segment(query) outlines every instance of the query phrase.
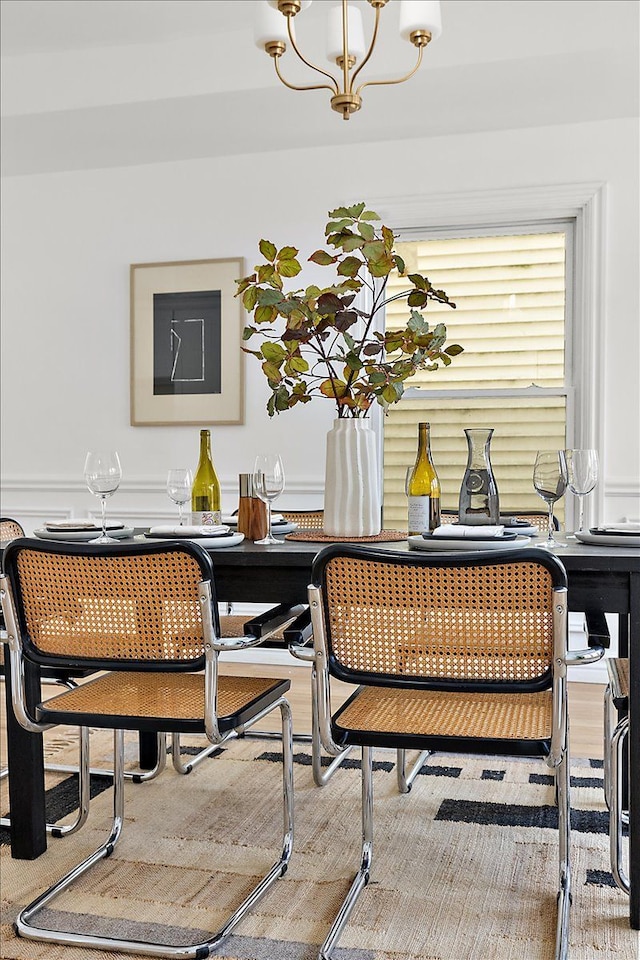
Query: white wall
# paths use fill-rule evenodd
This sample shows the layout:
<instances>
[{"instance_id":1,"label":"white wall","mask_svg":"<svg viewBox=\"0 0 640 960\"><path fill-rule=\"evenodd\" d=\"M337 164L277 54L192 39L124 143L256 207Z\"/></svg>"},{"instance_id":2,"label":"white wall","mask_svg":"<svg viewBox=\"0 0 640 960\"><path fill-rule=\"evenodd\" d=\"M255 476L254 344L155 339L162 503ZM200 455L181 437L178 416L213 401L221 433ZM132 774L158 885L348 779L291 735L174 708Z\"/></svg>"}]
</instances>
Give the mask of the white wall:
<instances>
[{"instance_id":1,"label":"white wall","mask_svg":"<svg viewBox=\"0 0 640 960\"><path fill-rule=\"evenodd\" d=\"M262 237L297 245L305 257L320 245L327 211L337 204L394 196L433 195L578 182L606 183L604 414L606 441L603 472L605 521L639 516L640 458L638 359L638 123L631 119L345 147L281 152L154 165L8 178L3 181L2 293L2 512L17 516L30 528L53 513L78 515L96 507L81 481L83 455L91 443L106 442L120 449L125 478L111 508L121 516L147 520L170 509L163 487L167 467L197 460L197 427L132 427L129 423L129 263L243 256L249 272L256 261L257 241ZM331 403L316 402L270 420L264 410L267 393L257 362L247 357L245 425L213 427L213 453L222 480L224 507L236 506L238 472L249 469L257 448L278 447L285 457L290 505L321 502L325 434L333 415Z\"/></svg>"}]
</instances>

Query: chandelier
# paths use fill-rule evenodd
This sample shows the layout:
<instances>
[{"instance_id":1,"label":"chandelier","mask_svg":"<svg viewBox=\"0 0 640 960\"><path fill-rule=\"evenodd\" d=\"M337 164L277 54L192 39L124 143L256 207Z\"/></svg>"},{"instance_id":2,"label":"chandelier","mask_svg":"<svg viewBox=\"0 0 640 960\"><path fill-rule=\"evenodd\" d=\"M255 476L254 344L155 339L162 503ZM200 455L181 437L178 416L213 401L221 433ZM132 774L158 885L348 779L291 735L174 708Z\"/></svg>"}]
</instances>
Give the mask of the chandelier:
<instances>
[{"instance_id":1,"label":"chandelier","mask_svg":"<svg viewBox=\"0 0 640 960\"><path fill-rule=\"evenodd\" d=\"M344 0L339 4L328 8L328 60L337 64L340 72L338 77L311 62L300 50L295 37L294 18L311 5L311 0L262 0L255 34L256 44L273 58L276 74L283 84L292 90L307 90L326 89L332 93L331 106L347 120L362 107L361 91L368 86L397 84L408 80L420 67L426 45L441 34L440 3L436 0L399 0L400 35L417 48L417 61L408 74L395 79L362 81L356 84L361 71L371 58L378 39L381 12L389 0L367 0L374 11L373 27L368 49L365 44L362 14L354 3ZM280 59L286 51L288 42L302 63L329 81L303 86L291 83L281 74Z\"/></svg>"}]
</instances>

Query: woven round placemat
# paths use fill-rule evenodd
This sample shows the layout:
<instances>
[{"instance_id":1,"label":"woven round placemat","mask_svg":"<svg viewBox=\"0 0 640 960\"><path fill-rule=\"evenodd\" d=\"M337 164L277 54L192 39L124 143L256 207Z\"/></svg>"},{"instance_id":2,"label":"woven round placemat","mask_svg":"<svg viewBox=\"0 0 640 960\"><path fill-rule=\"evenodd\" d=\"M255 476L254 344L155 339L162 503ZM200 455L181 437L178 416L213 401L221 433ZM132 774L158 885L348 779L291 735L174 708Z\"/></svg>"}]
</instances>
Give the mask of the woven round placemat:
<instances>
[{"instance_id":1,"label":"woven round placemat","mask_svg":"<svg viewBox=\"0 0 640 960\"><path fill-rule=\"evenodd\" d=\"M375 535L358 537L343 537L325 534L323 531L315 530L304 530L304 529L284 535L286 540L293 540L309 542L327 543L348 542L389 542L402 541L407 539L407 533L395 530L382 530L379 534Z\"/></svg>"}]
</instances>

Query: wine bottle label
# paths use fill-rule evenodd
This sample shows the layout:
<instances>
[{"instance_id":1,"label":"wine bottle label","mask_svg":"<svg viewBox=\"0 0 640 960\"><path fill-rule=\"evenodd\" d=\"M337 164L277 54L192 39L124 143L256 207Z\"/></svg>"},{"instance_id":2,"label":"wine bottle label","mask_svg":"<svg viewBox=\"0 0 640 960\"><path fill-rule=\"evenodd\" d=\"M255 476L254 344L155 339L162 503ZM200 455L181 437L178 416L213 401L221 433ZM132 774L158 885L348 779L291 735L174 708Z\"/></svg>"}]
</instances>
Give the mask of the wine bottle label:
<instances>
[{"instance_id":1,"label":"wine bottle label","mask_svg":"<svg viewBox=\"0 0 640 960\"><path fill-rule=\"evenodd\" d=\"M418 535L436 528L440 523L440 503L439 498L424 495L422 496L409 496L408 501L408 529L409 535Z\"/></svg>"},{"instance_id":2,"label":"wine bottle label","mask_svg":"<svg viewBox=\"0 0 640 960\"><path fill-rule=\"evenodd\" d=\"M217 511L198 511L192 512L192 524L198 526L204 526L221 525L221 511Z\"/></svg>"}]
</instances>

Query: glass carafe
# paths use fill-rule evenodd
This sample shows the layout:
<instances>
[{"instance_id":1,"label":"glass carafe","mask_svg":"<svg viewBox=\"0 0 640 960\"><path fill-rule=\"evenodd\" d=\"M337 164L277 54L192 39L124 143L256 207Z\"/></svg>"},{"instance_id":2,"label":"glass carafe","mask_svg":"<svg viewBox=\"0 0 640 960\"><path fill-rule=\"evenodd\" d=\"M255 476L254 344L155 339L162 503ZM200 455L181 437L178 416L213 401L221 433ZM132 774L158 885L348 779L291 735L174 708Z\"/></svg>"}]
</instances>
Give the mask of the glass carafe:
<instances>
[{"instance_id":1,"label":"glass carafe","mask_svg":"<svg viewBox=\"0 0 640 960\"><path fill-rule=\"evenodd\" d=\"M490 443L494 430L490 428L464 429L468 446L468 457L466 469L460 489L459 504L459 523L468 525L499 524L499 495L490 460Z\"/></svg>"}]
</instances>

